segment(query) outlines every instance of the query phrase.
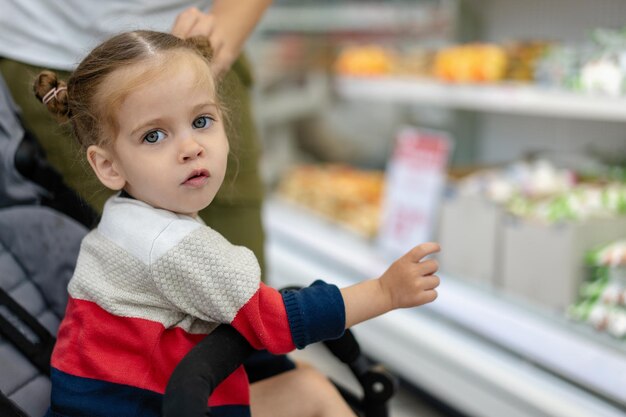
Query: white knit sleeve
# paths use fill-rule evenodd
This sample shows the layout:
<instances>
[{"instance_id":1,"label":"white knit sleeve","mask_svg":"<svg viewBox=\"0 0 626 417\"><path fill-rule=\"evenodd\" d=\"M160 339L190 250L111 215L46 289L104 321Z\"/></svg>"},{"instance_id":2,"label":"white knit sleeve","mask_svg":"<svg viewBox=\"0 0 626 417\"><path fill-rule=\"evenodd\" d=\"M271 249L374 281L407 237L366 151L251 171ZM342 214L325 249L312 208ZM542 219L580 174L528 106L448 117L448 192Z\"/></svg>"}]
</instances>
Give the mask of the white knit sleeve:
<instances>
[{"instance_id":1,"label":"white knit sleeve","mask_svg":"<svg viewBox=\"0 0 626 417\"><path fill-rule=\"evenodd\" d=\"M254 254L246 248L232 245L221 235L208 227L203 226L193 231L168 250L162 253L158 258L150 261L150 273L157 287L168 300L182 312L209 322L231 323L240 309L258 289L260 284L260 268ZM168 234L175 233L176 224L172 224L170 230L165 230L158 239L168 239Z\"/></svg>"}]
</instances>

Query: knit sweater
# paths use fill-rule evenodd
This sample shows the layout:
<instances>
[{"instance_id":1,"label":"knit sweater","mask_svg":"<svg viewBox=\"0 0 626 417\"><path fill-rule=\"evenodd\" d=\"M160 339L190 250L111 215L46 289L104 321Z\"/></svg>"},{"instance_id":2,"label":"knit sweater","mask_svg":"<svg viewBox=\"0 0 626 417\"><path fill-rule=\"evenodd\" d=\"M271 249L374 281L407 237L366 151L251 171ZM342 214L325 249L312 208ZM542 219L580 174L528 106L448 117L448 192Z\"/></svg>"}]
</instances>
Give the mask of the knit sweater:
<instances>
[{"instance_id":1,"label":"knit sweater","mask_svg":"<svg viewBox=\"0 0 626 417\"><path fill-rule=\"evenodd\" d=\"M196 219L155 208L137 200L115 196L106 203L100 225L84 238L73 277L68 285L69 301L52 357L52 403L49 416L160 416L162 396L171 373L187 352L221 323L231 324L256 348L276 353L285 353L318 341L341 336L345 325L345 313L342 297L337 287L319 281L301 291L281 293L261 282L259 266L252 252L243 247L232 245L222 236ZM208 403L216 416L249 416L249 385L245 370L241 367L216 388Z\"/></svg>"}]
</instances>

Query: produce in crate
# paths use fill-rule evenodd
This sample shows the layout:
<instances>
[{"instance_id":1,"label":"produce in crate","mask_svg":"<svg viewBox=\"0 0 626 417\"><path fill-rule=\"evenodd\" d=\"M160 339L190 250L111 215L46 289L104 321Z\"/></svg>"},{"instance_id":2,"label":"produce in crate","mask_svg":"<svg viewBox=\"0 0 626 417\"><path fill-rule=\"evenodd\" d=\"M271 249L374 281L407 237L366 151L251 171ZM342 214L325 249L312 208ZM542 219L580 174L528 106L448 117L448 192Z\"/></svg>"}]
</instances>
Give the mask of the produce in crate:
<instances>
[{"instance_id":1,"label":"produce in crate","mask_svg":"<svg viewBox=\"0 0 626 417\"><path fill-rule=\"evenodd\" d=\"M599 331L603 331L617 338L626 339L626 240L619 240L590 252L587 257L587 262L592 270L592 275L589 281L581 287L581 297L578 303L569 308L569 316L575 320L588 323Z\"/></svg>"}]
</instances>

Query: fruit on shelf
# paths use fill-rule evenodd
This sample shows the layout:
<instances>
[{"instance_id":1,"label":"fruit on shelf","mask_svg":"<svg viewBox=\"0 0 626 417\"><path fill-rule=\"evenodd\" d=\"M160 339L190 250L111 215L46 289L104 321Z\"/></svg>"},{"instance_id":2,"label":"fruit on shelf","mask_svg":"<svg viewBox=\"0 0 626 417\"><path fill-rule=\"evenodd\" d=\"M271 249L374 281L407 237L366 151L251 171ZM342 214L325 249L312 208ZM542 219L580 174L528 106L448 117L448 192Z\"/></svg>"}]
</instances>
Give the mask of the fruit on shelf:
<instances>
[{"instance_id":1,"label":"fruit on shelf","mask_svg":"<svg viewBox=\"0 0 626 417\"><path fill-rule=\"evenodd\" d=\"M435 58L433 74L437 79L448 82L459 83L490 83L497 82L503 79L507 68L508 59L504 48L491 44L467 44L465 45L455 46L443 49L438 52Z\"/></svg>"},{"instance_id":2,"label":"fruit on shelf","mask_svg":"<svg viewBox=\"0 0 626 417\"><path fill-rule=\"evenodd\" d=\"M335 70L338 74L352 76L377 76L391 74L394 59L392 53L379 46L371 45L367 46L349 47L343 50L339 55L335 63Z\"/></svg>"},{"instance_id":3,"label":"fruit on shelf","mask_svg":"<svg viewBox=\"0 0 626 417\"><path fill-rule=\"evenodd\" d=\"M540 61L550 49L552 44L545 41L535 40L533 41L525 41L511 42L505 46L508 59L507 67L504 78L509 81L528 82L534 81L537 65Z\"/></svg>"}]
</instances>

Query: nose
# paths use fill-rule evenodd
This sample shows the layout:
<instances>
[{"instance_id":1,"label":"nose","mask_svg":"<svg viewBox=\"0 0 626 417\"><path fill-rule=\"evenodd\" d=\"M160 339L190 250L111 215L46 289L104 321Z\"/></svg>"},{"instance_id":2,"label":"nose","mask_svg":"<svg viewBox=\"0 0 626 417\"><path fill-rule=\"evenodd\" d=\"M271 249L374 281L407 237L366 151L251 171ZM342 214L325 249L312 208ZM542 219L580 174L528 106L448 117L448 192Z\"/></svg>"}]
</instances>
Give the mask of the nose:
<instances>
[{"instance_id":1,"label":"nose","mask_svg":"<svg viewBox=\"0 0 626 417\"><path fill-rule=\"evenodd\" d=\"M200 143L192 137L188 137L181 142L179 156L179 162L184 162L196 159L203 154L204 150Z\"/></svg>"}]
</instances>

